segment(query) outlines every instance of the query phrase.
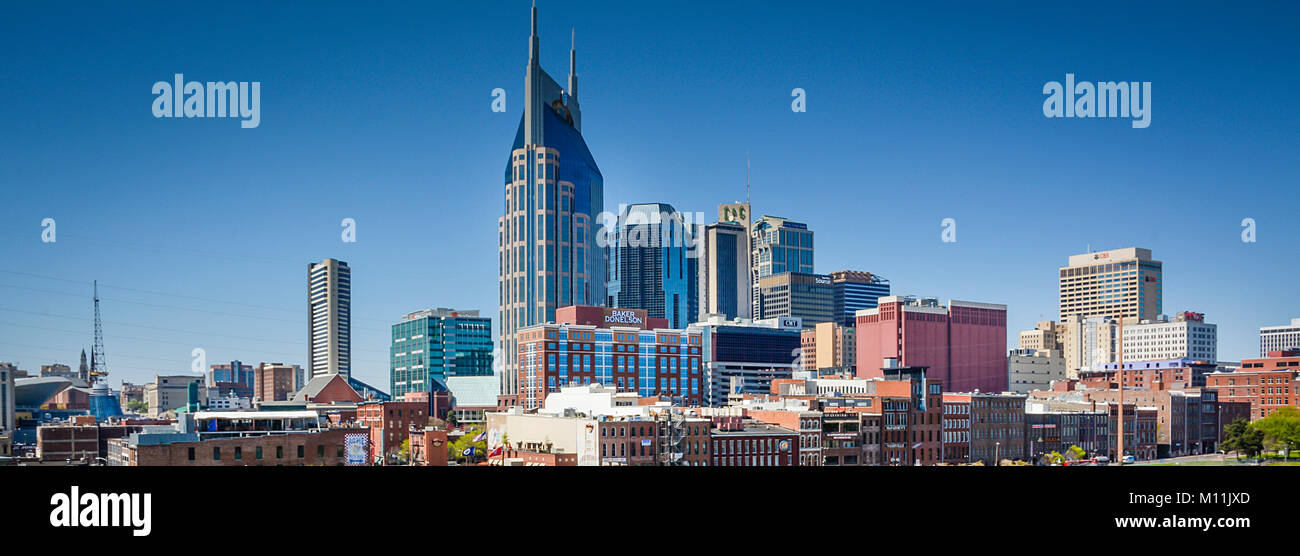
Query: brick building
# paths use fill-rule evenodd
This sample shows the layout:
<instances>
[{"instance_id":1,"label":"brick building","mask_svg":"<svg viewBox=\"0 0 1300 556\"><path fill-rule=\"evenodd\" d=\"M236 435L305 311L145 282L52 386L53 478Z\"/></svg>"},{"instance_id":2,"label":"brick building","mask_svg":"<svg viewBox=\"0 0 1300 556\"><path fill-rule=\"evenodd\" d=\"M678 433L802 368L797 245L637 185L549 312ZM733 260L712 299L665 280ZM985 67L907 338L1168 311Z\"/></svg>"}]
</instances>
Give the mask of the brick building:
<instances>
[{"instance_id":1,"label":"brick building","mask_svg":"<svg viewBox=\"0 0 1300 556\"><path fill-rule=\"evenodd\" d=\"M371 461L379 459L386 463L394 462L403 442L411 437L410 431L412 427L425 427L429 422L429 406L427 401L391 401L389 402L364 402L357 405L356 412L356 422L370 431L370 455Z\"/></svg>"},{"instance_id":2,"label":"brick building","mask_svg":"<svg viewBox=\"0 0 1300 556\"><path fill-rule=\"evenodd\" d=\"M917 299L895 296L879 297L877 308L858 310L856 318L856 373L861 378L881 377L880 362L887 358L897 359L900 365L917 367L924 366L930 369L930 377L940 381L952 391L1002 391L1007 388L1006 305L951 300L946 307L933 298Z\"/></svg>"},{"instance_id":3,"label":"brick building","mask_svg":"<svg viewBox=\"0 0 1300 556\"><path fill-rule=\"evenodd\" d=\"M1209 374L1206 378L1206 384L1220 392L1220 400L1226 402L1241 402L1250 404L1250 420L1258 420L1285 406L1300 407L1300 391L1296 391L1300 383L1300 351L1295 350L1268 351L1268 357L1242 360L1240 369L1234 372Z\"/></svg>"},{"instance_id":4,"label":"brick building","mask_svg":"<svg viewBox=\"0 0 1300 556\"><path fill-rule=\"evenodd\" d=\"M681 405L698 406L704 402L707 387L703 375L700 332L668 329L666 319L647 317L644 310L570 306L556 310L557 323L536 325L519 329L516 333L519 393L518 402L526 409L535 409L544 405L547 395L569 385L600 384L644 396L664 395L678 400Z\"/></svg>"},{"instance_id":5,"label":"brick building","mask_svg":"<svg viewBox=\"0 0 1300 556\"><path fill-rule=\"evenodd\" d=\"M971 398L971 394L943 393L943 462L950 464L970 463Z\"/></svg>"},{"instance_id":6,"label":"brick building","mask_svg":"<svg viewBox=\"0 0 1300 556\"><path fill-rule=\"evenodd\" d=\"M797 466L800 462L797 458L799 435L797 431L748 419L719 417L714 419L711 434L712 465L727 467Z\"/></svg>"},{"instance_id":7,"label":"brick building","mask_svg":"<svg viewBox=\"0 0 1300 556\"><path fill-rule=\"evenodd\" d=\"M307 466L318 465L343 465L345 461L344 452L344 435L365 430L360 428L332 428L318 430L288 431L277 434L230 437L201 437L195 434L180 434L165 441L150 444L149 436L118 438L110 441L109 465L128 466L218 466L285 465Z\"/></svg>"}]
</instances>

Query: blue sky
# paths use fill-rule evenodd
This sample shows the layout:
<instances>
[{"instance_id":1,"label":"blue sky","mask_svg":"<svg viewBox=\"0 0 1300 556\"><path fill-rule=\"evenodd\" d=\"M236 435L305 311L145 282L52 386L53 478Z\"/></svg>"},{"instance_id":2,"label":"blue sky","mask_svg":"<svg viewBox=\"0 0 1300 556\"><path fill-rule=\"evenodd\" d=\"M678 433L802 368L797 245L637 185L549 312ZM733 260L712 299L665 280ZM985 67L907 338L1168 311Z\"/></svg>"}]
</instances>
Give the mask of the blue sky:
<instances>
[{"instance_id":1,"label":"blue sky","mask_svg":"<svg viewBox=\"0 0 1300 556\"><path fill-rule=\"evenodd\" d=\"M816 233L816 269L867 269L891 279L896 292L1008 304L1010 333L1057 314L1056 271L1072 253L1137 245L1165 263L1165 312L1197 310L1219 325L1221 360L1256 356L1258 328L1300 316L1294 223L1298 152L1296 8L1284 4L1022 5L699 2L545 2L539 6L543 64L561 83L567 73L569 30L576 27L584 134L605 176L607 209L621 202L670 202L680 210L714 213L717 203L744 198L745 152L752 157L754 211L806 221ZM528 42L527 1L450 3L282 4L224 3L220 8L140 2L123 7L19 2L0 7L0 259L0 358L34 371L52 360L72 365L91 340L90 281L100 281L111 382L189 371L192 348L204 348L209 364L232 360L305 363L306 263L328 256L353 266L354 373L387 389L388 325L407 312L436 305L496 312L496 221L502 206L501 176L520 113ZM177 73L189 80L261 81L261 125L243 130L234 119L154 119L151 86ZM1151 81L1151 127L1134 130L1125 119L1049 119L1042 116L1043 85L1068 73L1087 81ZM1242 243L1240 222L1249 216L1258 223L1258 243ZM957 243L940 242L942 218L957 220ZM341 243L341 219L357 220L357 243ZM807 90L807 113L792 113L790 90ZM507 90L507 113L492 113L490 91ZM41 243L41 220L57 221L57 243Z\"/></svg>"}]
</instances>

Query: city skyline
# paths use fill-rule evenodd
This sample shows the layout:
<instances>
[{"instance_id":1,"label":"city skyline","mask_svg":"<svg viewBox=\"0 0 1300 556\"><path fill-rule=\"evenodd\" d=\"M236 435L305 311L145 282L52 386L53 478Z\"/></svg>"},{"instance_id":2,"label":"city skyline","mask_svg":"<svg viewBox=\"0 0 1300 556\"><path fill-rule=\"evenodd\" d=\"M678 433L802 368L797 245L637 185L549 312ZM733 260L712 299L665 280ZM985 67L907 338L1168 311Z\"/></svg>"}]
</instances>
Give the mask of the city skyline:
<instances>
[{"instance_id":1,"label":"city skyline","mask_svg":"<svg viewBox=\"0 0 1300 556\"><path fill-rule=\"evenodd\" d=\"M1287 142L1296 115L1253 106L1282 106L1296 78L1269 71L1285 65L1285 55L1215 42L1216 52L1162 28L1085 48L1060 39L1019 60L1006 56L1017 44L1046 34L984 11L931 13L930 28L900 24L891 8L861 8L870 39L836 36L843 27L824 6L788 14L757 6L714 35L646 8L541 3L542 65L562 68L571 31L582 55L584 130L606 177L605 211L624 203L663 202L686 212L713 213L717 205L743 199L745 151L753 154L753 212L805 223L817 236L815 273L854 268L889 277L895 293L1006 304L1008 339L1057 313L1057 271L1072 254L1130 247L1148 248L1165 264L1164 312L1197 311L1219 326L1219 359L1232 361L1257 356L1259 326L1283 325L1296 316L1300 298L1288 285L1290 235L1285 210L1297 200L1287 165L1297 147ZM387 386L389 326L403 315L425 307L448 306L482 310L499 334L492 220L500 216L500 155L521 110L528 6L512 2L451 9L476 32L438 24L434 33L392 16L367 14L363 28L295 51L291 42L313 36L287 9L271 9L265 22L243 23L217 14L213 28L238 31L241 47L215 48L196 29L159 26L160 44L192 33L199 39L176 52L126 60L149 49L143 42L117 41L118 73L87 66L100 25L128 24L112 12L71 23L87 37L20 59L0 113L17 133L0 136L0 149L10 154L0 280L0 359L30 370L55 362L71 365L91 342L90 281L101 280L106 358L114 381L190 372L193 348L204 348L207 366L234 360L308 365L301 265L331 257L354 268L353 375L370 384ZM148 116L148 86L177 72L200 79L262 79L265 104L257 130L202 120L156 120ZM1153 124L1142 130L1108 121L1059 121L1041 117L1039 87L1071 71L1087 78L1148 80L1155 83ZM368 84L347 64L359 61L420 69ZM77 106L75 82L104 82L92 112L53 110L56 105ZM656 30L632 45L601 24L621 16ZM1247 25L1244 17L1192 11L1171 16L1185 25ZM953 34L940 44L890 48L888 41L910 33ZM2 25L5 47L35 43L32 29ZM735 68L720 61L732 47L732 40L758 50ZM1055 30L1077 40L1104 22L1080 11L1079 29ZM1141 49L1155 43L1189 54L1170 63ZM792 88L808 90L808 113L790 112ZM1241 219L1259 222L1259 243L1241 242ZM340 27L352 14L327 10L314 23ZM506 90L506 113L490 112L492 88ZM955 218L958 242L942 243L942 219ZM1262 43L1282 25L1256 21L1252 31ZM57 221L57 242L40 241L46 217ZM344 218L354 219L357 243L341 242ZM1122 37L1129 24L1106 20L1107 37ZM963 39L975 44L956 60L945 59ZM289 29L268 39L256 36L262 25ZM997 76L982 75L986 63L1005 64ZM750 62L767 56L782 62L761 68ZM993 28L964 29L963 16ZM753 81L736 90L726 83L742 76ZM30 18L51 22L59 7ZM665 114L680 114L677 127L664 125ZM28 94L38 85L50 89L43 99ZM762 30L772 45L750 45ZM1233 63L1249 53L1258 68Z\"/></svg>"}]
</instances>

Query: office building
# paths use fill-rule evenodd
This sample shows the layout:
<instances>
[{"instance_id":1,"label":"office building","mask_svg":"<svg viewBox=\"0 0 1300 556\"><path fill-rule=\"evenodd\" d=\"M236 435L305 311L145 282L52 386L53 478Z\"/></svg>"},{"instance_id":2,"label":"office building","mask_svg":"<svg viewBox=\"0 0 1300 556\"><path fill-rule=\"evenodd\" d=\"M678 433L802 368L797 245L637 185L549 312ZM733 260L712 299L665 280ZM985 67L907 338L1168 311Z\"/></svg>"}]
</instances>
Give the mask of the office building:
<instances>
[{"instance_id":1,"label":"office building","mask_svg":"<svg viewBox=\"0 0 1300 556\"><path fill-rule=\"evenodd\" d=\"M260 363L254 373L254 398L264 402L285 401L291 398L296 391L306 383L299 383L302 375L302 368L297 365L288 365L281 363Z\"/></svg>"},{"instance_id":2,"label":"office building","mask_svg":"<svg viewBox=\"0 0 1300 556\"><path fill-rule=\"evenodd\" d=\"M699 246L699 300L700 320L709 314L723 315L728 320L737 318L750 319L752 314L750 270L749 258L750 254L748 226L744 223L719 221L704 228Z\"/></svg>"},{"instance_id":3,"label":"office building","mask_svg":"<svg viewBox=\"0 0 1300 556\"><path fill-rule=\"evenodd\" d=\"M1010 351L1008 355L1008 390L1017 393L1025 393L1037 390L1050 390L1052 381L1066 381L1065 359L1059 350L1044 350L1016 349Z\"/></svg>"},{"instance_id":4,"label":"office building","mask_svg":"<svg viewBox=\"0 0 1300 556\"><path fill-rule=\"evenodd\" d=\"M346 378L350 376L351 365L350 336L350 269L346 262L328 258L321 262L308 264L308 327L310 347L307 372L308 380L332 374L341 374Z\"/></svg>"},{"instance_id":5,"label":"office building","mask_svg":"<svg viewBox=\"0 0 1300 556\"><path fill-rule=\"evenodd\" d=\"M498 220L499 256L500 349L506 356L502 374L502 394L507 400L519 393L516 332L522 328L555 320L556 308L573 305L592 305L606 303L607 251L596 242L601 223L595 220L604 209L603 178L582 134L582 114L578 103L576 51L571 47L568 89L564 89L540 66L540 39L537 34L537 10L534 5L524 92L524 111L505 169L504 215Z\"/></svg>"},{"instance_id":6,"label":"office building","mask_svg":"<svg viewBox=\"0 0 1300 556\"><path fill-rule=\"evenodd\" d=\"M17 370L15 365L5 362L0 362L0 432L13 430L16 426L15 417L16 413L15 402L15 382L14 371Z\"/></svg>"},{"instance_id":7,"label":"office building","mask_svg":"<svg viewBox=\"0 0 1300 556\"><path fill-rule=\"evenodd\" d=\"M1300 349L1270 351L1266 357L1242 360L1240 369L1234 372L1219 372L1205 375L1206 387L1218 390L1221 402L1244 402L1250 405L1250 420L1257 420L1266 417L1282 407L1289 406L1300 407Z\"/></svg>"},{"instance_id":8,"label":"office building","mask_svg":"<svg viewBox=\"0 0 1300 556\"><path fill-rule=\"evenodd\" d=\"M1300 349L1300 318L1293 318L1289 325L1284 325L1260 327L1260 357L1265 357L1273 351Z\"/></svg>"},{"instance_id":9,"label":"office building","mask_svg":"<svg viewBox=\"0 0 1300 556\"><path fill-rule=\"evenodd\" d=\"M255 368L251 366L245 365L236 360L228 364L216 365L211 365L209 373L209 385L214 386L219 383L235 383L243 385L249 388L254 388L256 383Z\"/></svg>"},{"instance_id":10,"label":"office building","mask_svg":"<svg viewBox=\"0 0 1300 556\"><path fill-rule=\"evenodd\" d=\"M751 237L751 314L760 319L760 280L768 276L790 272L808 274L814 272L814 242L813 233L805 224L774 216L765 215L752 224L750 231Z\"/></svg>"},{"instance_id":11,"label":"office building","mask_svg":"<svg viewBox=\"0 0 1300 556\"><path fill-rule=\"evenodd\" d=\"M1006 305L950 300L946 307L933 298L920 299L889 296L880 299L878 308L858 310L857 315L857 376L867 378L882 376L881 363L886 358L897 359L899 365L911 367L928 367L932 378L939 380L953 391L968 391L1001 392L1007 389L1006 346Z\"/></svg>"},{"instance_id":12,"label":"office building","mask_svg":"<svg viewBox=\"0 0 1300 556\"><path fill-rule=\"evenodd\" d=\"M1060 329L1065 332L1058 337L1062 344L1068 378L1077 378L1081 371L1100 369L1103 365L1116 362L1120 342L1119 325L1115 319L1108 317L1082 317L1076 315L1063 318Z\"/></svg>"},{"instance_id":13,"label":"office building","mask_svg":"<svg viewBox=\"0 0 1300 556\"><path fill-rule=\"evenodd\" d=\"M698 331L667 328L666 319L648 317L644 310L604 308L591 306L569 306L557 310L557 323L541 324L519 329L516 342L519 347L516 363L520 390L518 404L527 410L543 407L547 396L565 386L595 384L616 388L620 392L632 392L644 397L666 396L679 405L699 405L704 401L706 387L702 366L701 335Z\"/></svg>"},{"instance_id":14,"label":"office building","mask_svg":"<svg viewBox=\"0 0 1300 556\"><path fill-rule=\"evenodd\" d=\"M704 403L711 406L724 406L748 394L767 394L774 380L791 378L794 371L799 369L802 323L796 318L771 319L763 321L727 320L715 315L708 320L693 324L689 329L700 331L703 345L703 361L707 386Z\"/></svg>"},{"instance_id":15,"label":"office building","mask_svg":"<svg viewBox=\"0 0 1300 556\"><path fill-rule=\"evenodd\" d=\"M1059 268L1059 294L1060 316L1062 320L1069 316L1091 317L1095 316L1142 320L1153 320L1163 311L1163 266L1161 261L1152 260L1151 250L1133 247L1070 256L1068 266Z\"/></svg>"},{"instance_id":16,"label":"office building","mask_svg":"<svg viewBox=\"0 0 1300 556\"><path fill-rule=\"evenodd\" d=\"M835 311L833 290L829 276L804 273L788 272L766 276L759 279L759 302L757 315L759 320L792 317L801 319L804 328L813 328L817 323L837 321L837 315Z\"/></svg>"},{"instance_id":17,"label":"office building","mask_svg":"<svg viewBox=\"0 0 1300 556\"><path fill-rule=\"evenodd\" d=\"M648 317L667 319L670 328L683 328L698 317L698 259L694 250L698 232L694 223L688 221L671 205L664 203L645 203L623 207L609 247L609 279L607 285L607 307L645 310Z\"/></svg>"},{"instance_id":18,"label":"office building","mask_svg":"<svg viewBox=\"0 0 1300 556\"><path fill-rule=\"evenodd\" d=\"M393 398L400 398L409 392L429 392L444 388L448 378L459 376L492 376L493 341L490 318L480 316L477 310L463 311L445 308L422 310L405 315L402 320L391 327L390 363L390 393ZM436 387L435 381L444 384Z\"/></svg>"},{"instance_id":19,"label":"office building","mask_svg":"<svg viewBox=\"0 0 1300 556\"><path fill-rule=\"evenodd\" d=\"M204 378L200 375L155 375L155 381L145 384L144 393L144 398L149 416L156 418L162 416L168 412L183 408L188 409L192 402L208 399L207 388ZM197 386L197 392L192 392L191 384Z\"/></svg>"},{"instance_id":20,"label":"office building","mask_svg":"<svg viewBox=\"0 0 1300 556\"><path fill-rule=\"evenodd\" d=\"M1125 324L1122 333L1123 358L1125 362L1136 361L1154 361L1184 358L1214 363L1217 359L1217 325L1206 322L1202 313L1180 312L1171 319L1162 315L1153 320L1140 322L1136 324Z\"/></svg>"},{"instance_id":21,"label":"office building","mask_svg":"<svg viewBox=\"0 0 1300 556\"><path fill-rule=\"evenodd\" d=\"M802 370L819 372L823 371L833 374L853 374L856 367L856 328L834 321L817 323L812 330L804 329L801 335L801 342L803 350Z\"/></svg>"},{"instance_id":22,"label":"office building","mask_svg":"<svg viewBox=\"0 0 1300 556\"><path fill-rule=\"evenodd\" d=\"M870 272L845 270L830 272L835 317L843 324L851 327L856 324L856 311L878 307L878 298L890 296L890 281Z\"/></svg>"},{"instance_id":23,"label":"office building","mask_svg":"<svg viewBox=\"0 0 1300 556\"><path fill-rule=\"evenodd\" d=\"M1066 335L1064 326L1052 321L1039 321L1034 329L1019 332L1018 349L1035 350L1053 350L1064 351L1064 343Z\"/></svg>"}]
</instances>

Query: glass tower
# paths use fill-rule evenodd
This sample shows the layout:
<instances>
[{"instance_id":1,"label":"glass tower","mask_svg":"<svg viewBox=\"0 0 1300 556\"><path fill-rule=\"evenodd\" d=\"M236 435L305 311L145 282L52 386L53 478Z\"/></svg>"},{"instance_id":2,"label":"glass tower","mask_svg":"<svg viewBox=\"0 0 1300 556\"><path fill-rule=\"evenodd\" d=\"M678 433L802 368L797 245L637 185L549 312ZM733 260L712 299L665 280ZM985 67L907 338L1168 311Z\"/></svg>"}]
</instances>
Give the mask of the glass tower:
<instances>
[{"instance_id":1,"label":"glass tower","mask_svg":"<svg viewBox=\"0 0 1300 556\"><path fill-rule=\"evenodd\" d=\"M406 393L446 390L446 379L452 377L492 375L492 353L491 318L479 317L479 311L458 311L451 309L440 308L435 310L423 310L406 315L402 321L392 325L392 342L390 350L390 389L392 398L399 398ZM435 386L434 381L441 382L443 386Z\"/></svg>"},{"instance_id":2,"label":"glass tower","mask_svg":"<svg viewBox=\"0 0 1300 556\"><path fill-rule=\"evenodd\" d=\"M607 286L609 307L647 310L647 317L668 319L670 328L684 328L698 317L698 260L693 249L696 235L672 205L663 203L634 204L623 210L610 247L610 280Z\"/></svg>"},{"instance_id":3,"label":"glass tower","mask_svg":"<svg viewBox=\"0 0 1300 556\"><path fill-rule=\"evenodd\" d=\"M577 96L576 52L572 47L567 91L540 67L540 40L537 34L537 6L532 8L529 62L525 74L524 112L505 168L503 216L498 220L500 345L503 355L500 392L506 396L518 395L518 352L514 333L520 328L554 320L556 308L576 304L596 305L606 303L606 251L596 245L597 217L603 210L603 178L581 133L582 118Z\"/></svg>"},{"instance_id":4,"label":"glass tower","mask_svg":"<svg viewBox=\"0 0 1300 556\"><path fill-rule=\"evenodd\" d=\"M813 273L813 232L809 230L806 224L791 221L781 217L763 216L751 227L751 297L752 309L751 314L760 316L760 279L768 276L790 272L797 273Z\"/></svg>"}]
</instances>

